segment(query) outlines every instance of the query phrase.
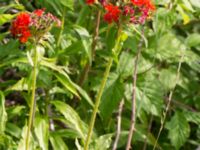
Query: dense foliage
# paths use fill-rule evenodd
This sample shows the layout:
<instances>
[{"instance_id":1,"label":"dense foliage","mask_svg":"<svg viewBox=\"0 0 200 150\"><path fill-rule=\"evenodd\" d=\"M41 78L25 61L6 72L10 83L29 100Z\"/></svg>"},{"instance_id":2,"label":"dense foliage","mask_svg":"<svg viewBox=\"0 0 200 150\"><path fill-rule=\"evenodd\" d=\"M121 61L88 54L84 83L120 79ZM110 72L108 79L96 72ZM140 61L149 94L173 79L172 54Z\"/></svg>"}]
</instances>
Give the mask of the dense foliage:
<instances>
[{"instance_id":1,"label":"dense foliage","mask_svg":"<svg viewBox=\"0 0 200 150\"><path fill-rule=\"evenodd\" d=\"M131 141L132 149L139 150L157 149L170 150L192 150L200 147L200 25L200 0L154 0L151 7L148 5L150 13L143 9L139 12L142 0L134 0L127 6L122 5L129 0L111 0L112 4L106 5L104 0L95 1L89 0L0 0L0 135L0 150L33 150L82 150L88 138L89 127L93 132L89 144L89 150L102 150L113 149L116 138L119 134L119 140L117 144L117 149L122 150L126 148L133 112L135 112L133 137ZM105 84L95 120L94 129L91 128L91 118L95 105L95 99L98 99L103 80L105 76L105 70L111 62L108 79ZM29 126L31 131L27 149L27 134ZM30 25L30 16L38 21ZM133 111L132 101L136 99L135 106L137 110ZM121 120L121 129L117 130ZM113 6L114 4L119 5L124 7ZM34 75L38 78L34 82Z\"/></svg>"}]
</instances>

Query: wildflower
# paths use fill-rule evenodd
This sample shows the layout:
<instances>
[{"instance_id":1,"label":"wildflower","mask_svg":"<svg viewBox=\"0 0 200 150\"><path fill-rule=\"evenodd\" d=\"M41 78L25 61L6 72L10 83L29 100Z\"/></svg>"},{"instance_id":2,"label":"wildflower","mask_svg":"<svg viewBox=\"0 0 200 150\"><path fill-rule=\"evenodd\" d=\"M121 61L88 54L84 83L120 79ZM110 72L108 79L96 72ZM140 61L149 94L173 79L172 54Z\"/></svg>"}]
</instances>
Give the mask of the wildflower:
<instances>
[{"instance_id":1,"label":"wildflower","mask_svg":"<svg viewBox=\"0 0 200 150\"><path fill-rule=\"evenodd\" d=\"M123 14L124 16L133 15L134 13L134 9L132 7L128 6L124 6L123 10Z\"/></svg>"},{"instance_id":2,"label":"wildflower","mask_svg":"<svg viewBox=\"0 0 200 150\"><path fill-rule=\"evenodd\" d=\"M94 4L95 0L86 0L86 3L89 5Z\"/></svg>"},{"instance_id":3,"label":"wildflower","mask_svg":"<svg viewBox=\"0 0 200 150\"><path fill-rule=\"evenodd\" d=\"M31 21L31 18L29 14L27 13L22 13L18 15L16 19L12 22L11 32L13 36L19 38L19 39L21 43L25 43L31 35L30 28L29 30L29 25Z\"/></svg>"},{"instance_id":4,"label":"wildflower","mask_svg":"<svg viewBox=\"0 0 200 150\"><path fill-rule=\"evenodd\" d=\"M132 3L137 6L141 6L145 4L147 1L148 0L131 0Z\"/></svg>"},{"instance_id":5,"label":"wildflower","mask_svg":"<svg viewBox=\"0 0 200 150\"><path fill-rule=\"evenodd\" d=\"M135 5L139 7L144 7L149 9L150 10L155 10L155 6L154 5L151 1L152 0L132 0L130 1L134 4L132 5Z\"/></svg>"},{"instance_id":6,"label":"wildflower","mask_svg":"<svg viewBox=\"0 0 200 150\"><path fill-rule=\"evenodd\" d=\"M106 6L105 4L105 8L107 12L104 16L104 20L108 23L112 23L114 20L114 22L118 22L121 11L120 10L118 7L119 6L115 6L111 4L107 4Z\"/></svg>"},{"instance_id":7,"label":"wildflower","mask_svg":"<svg viewBox=\"0 0 200 150\"><path fill-rule=\"evenodd\" d=\"M18 15L11 25L11 33L14 37L18 38L21 43L25 43L29 40L27 39L33 35L34 39L35 40L39 41L51 28L55 23L58 27L61 26L61 21L56 17L50 13L45 14L45 9L38 9L30 13L25 13L25 12Z\"/></svg>"},{"instance_id":8,"label":"wildflower","mask_svg":"<svg viewBox=\"0 0 200 150\"><path fill-rule=\"evenodd\" d=\"M44 8L42 9L38 9L32 12L35 14L40 17L41 16L44 14L45 9Z\"/></svg>"}]
</instances>

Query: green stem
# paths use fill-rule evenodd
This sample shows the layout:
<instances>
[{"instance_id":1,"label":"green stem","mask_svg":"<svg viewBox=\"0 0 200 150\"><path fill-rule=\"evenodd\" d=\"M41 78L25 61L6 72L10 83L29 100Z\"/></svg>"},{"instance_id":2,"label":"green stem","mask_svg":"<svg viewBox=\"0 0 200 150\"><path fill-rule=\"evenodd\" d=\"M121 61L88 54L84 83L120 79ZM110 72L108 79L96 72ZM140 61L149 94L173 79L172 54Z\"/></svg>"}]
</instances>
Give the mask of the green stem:
<instances>
[{"instance_id":1,"label":"green stem","mask_svg":"<svg viewBox=\"0 0 200 150\"><path fill-rule=\"evenodd\" d=\"M57 46L59 46L61 41L61 37L64 29L65 22L66 8L66 7L63 8L62 21L61 28L59 34L57 42Z\"/></svg>"},{"instance_id":2,"label":"green stem","mask_svg":"<svg viewBox=\"0 0 200 150\"><path fill-rule=\"evenodd\" d=\"M37 75L38 57L37 48L36 50L36 46L35 44L34 53L34 63L32 75L32 87L31 102L29 115L28 128L26 138L26 150L29 150L29 141L30 137L31 129L33 122L35 111L34 113L35 103L36 105L35 96L36 85Z\"/></svg>"},{"instance_id":3,"label":"green stem","mask_svg":"<svg viewBox=\"0 0 200 150\"><path fill-rule=\"evenodd\" d=\"M89 127L89 130L87 135L86 142L84 148L84 150L88 150L89 143L91 138L92 132L94 125L96 117L96 116L100 102L101 98L106 82L109 75L110 69L112 65L113 61L113 58L111 57L108 62L107 65L103 78L102 83L101 81L101 85L97 96L96 101L92 115Z\"/></svg>"},{"instance_id":4,"label":"green stem","mask_svg":"<svg viewBox=\"0 0 200 150\"><path fill-rule=\"evenodd\" d=\"M90 141L92 135L93 127L94 129L94 125L96 118L96 114L97 116L98 109L100 102L106 82L108 78L110 71L113 61L113 57L110 57L108 62L106 66L106 69L104 73L102 82L101 83L100 88L97 94L93 111L90 122L87 136L84 147L84 150L88 150ZM114 51L113 51L116 55L116 57L119 53L121 46L119 46L120 44L121 38L120 34L121 30L119 28L116 43L114 49Z\"/></svg>"}]
</instances>

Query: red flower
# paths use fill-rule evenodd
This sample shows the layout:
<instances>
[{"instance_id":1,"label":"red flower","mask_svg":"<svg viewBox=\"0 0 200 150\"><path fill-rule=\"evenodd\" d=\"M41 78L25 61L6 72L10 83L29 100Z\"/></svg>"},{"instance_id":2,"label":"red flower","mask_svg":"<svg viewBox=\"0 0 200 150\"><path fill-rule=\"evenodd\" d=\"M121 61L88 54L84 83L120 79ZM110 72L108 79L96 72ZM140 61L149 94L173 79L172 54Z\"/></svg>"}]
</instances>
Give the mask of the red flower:
<instances>
[{"instance_id":1,"label":"red flower","mask_svg":"<svg viewBox=\"0 0 200 150\"><path fill-rule=\"evenodd\" d=\"M86 3L89 5L93 4L95 1L96 0L86 0Z\"/></svg>"},{"instance_id":2,"label":"red flower","mask_svg":"<svg viewBox=\"0 0 200 150\"><path fill-rule=\"evenodd\" d=\"M45 9L44 8L42 9L38 9L33 12L35 14L40 17L41 16L44 14Z\"/></svg>"},{"instance_id":3,"label":"red flower","mask_svg":"<svg viewBox=\"0 0 200 150\"><path fill-rule=\"evenodd\" d=\"M18 38L19 38L20 42L23 43L27 42L28 39L31 35L30 28L29 30L29 25L31 21L31 18L29 14L27 13L22 13L18 15L16 19L12 22L11 31L11 32L13 35L14 36Z\"/></svg>"},{"instance_id":4,"label":"red flower","mask_svg":"<svg viewBox=\"0 0 200 150\"><path fill-rule=\"evenodd\" d=\"M134 13L134 9L132 7L128 6L124 6L123 11L123 15L128 16L129 15L133 15Z\"/></svg>"},{"instance_id":5,"label":"red flower","mask_svg":"<svg viewBox=\"0 0 200 150\"><path fill-rule=\"evenodd\" d=\"M121 13L120 8L119 10L118 6L113 6L112 4L109 4L105 5L105 8L107 12L104 16L104 20L108 23L112 23L114 20L114 22L118 22L120 13Z\"/></svg>"},{"instance_id":6,"label":"red flower","mask_svg":"<svg viewBox=\"0 0 200 150\"><path fill-rule=\"evenodd\" d=\"M21 43L26 43L28 39L31 35L30 31L28 30L24 30L22 33L23 37L22 35L19 39Z\"/></svg>"},{"instance_id":7,"label":"red flower","mask_svg":"<svg viewBox=\"0 0 200 150\"><path fill-rule=\"evenodd\" d=\"M155 10L155 5L150 1L152 0L131 0L131 1L134 5L142 7L141 6L148 8L150 10Z\"/></svg>"},{"instance_id":8,"label":"red flower","mask_svg":"<svg viewBox=\"0 0 200 150\"><path fill-rule=\"evenodd\" d=\"M131 0L131 1L134 5L141 6L145 4L147 0Z\"/></svg>"}]
</instances>

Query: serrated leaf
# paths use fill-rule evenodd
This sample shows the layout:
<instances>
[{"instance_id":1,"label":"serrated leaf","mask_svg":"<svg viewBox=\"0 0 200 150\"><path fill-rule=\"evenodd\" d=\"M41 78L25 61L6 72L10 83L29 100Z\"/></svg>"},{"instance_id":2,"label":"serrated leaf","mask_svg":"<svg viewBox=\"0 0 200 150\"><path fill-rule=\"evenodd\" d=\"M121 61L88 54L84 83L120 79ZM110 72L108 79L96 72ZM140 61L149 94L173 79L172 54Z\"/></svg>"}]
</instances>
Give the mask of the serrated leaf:
<instances>
[{"instance_id":1,"label":"serrated leaf","mask_svg":"<svg viewBox=\"0 0 200 150\"><path fill-rule=\"evenodd\" d=\"M133 69L134 59L132 55L131 55L127 52L122 52L122 54L120 56L119 62L117 66L117 72L123 77L127 77L131 75L132 75L133 71L134 67Z\"/></svg>"},{"instance_id":2,"label":"serrated leaf","mask_svg":"<svg viewBox=\"0 0 200 150\"><path fill-rule=\"evenodd\" d=\"M185 111L184 114L187 120L187 121L192 122L198 125L200 124L200 112L195 112Z\"/></svg>"},{"instance_id":3,"label":"serrated leaf","mask_svg":"<svg viewBox=\"0 0 200 150\"><path fill-rule=\"evenodd\" d=\"M113 110L117 108L119 103L121 100L123 96L124 92L124 87L122 83L120 82L119 77L117 74L111 74L109 78L103 93L101 102L99 108L101 117L105 120L106 120L110 117L113 112Z\"/></svg>"},{"instance_id":4,"label":"serrated leaf","mask_svg":"<svg viewBox=\"0 0 200 150\"><path fill-rule=\"evenodd\" d=\"M190 127L183 113L179 112L176 112L175 114L170 121L166 123L166 127L169 131L168 138L170 139L171 143L177 150L180 149L181 145L182 147L183 145L186 141L189 136L190 132Z\"/></svg>"},{"instance_id":5,"label":"serrated leaf","mask_svg":"<svg viewBox=\"0 0 200 150\"><path fill-rule=\"evenodd\" d=\"M163 89L165 89L167 91L174 88L176 83L175 80L176 82L176 70L168 69L163 69L160 73L159 79L161 84L163 85Z\"/></svg>"},{"instance_id":6,"label":"serrated leaf","mask_svg":"<svg viewBox=\"0 0 200 150\"><path fill-rule=\"evenodd\" d=\"M90 149L99 150L108 150L110 148L112 141L113 134L106 134L108 135L103 135L97 138L94 142L95 143L91 143L92 147L91 145L92 148Z\"/></svg>"}]
</instances>

